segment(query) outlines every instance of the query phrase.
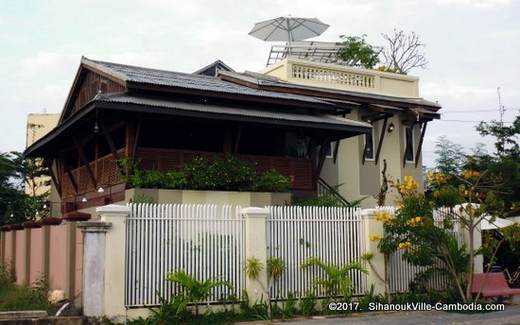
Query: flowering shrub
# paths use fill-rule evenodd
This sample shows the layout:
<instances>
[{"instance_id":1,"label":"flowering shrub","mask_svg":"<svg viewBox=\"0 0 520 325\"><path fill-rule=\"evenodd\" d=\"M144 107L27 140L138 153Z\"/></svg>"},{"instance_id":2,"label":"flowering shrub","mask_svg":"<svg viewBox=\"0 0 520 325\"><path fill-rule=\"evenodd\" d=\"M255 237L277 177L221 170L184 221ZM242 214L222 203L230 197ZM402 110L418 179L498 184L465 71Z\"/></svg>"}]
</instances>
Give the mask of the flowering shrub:
<instances>
[{"instance_id":1,"label":"flowering shrub","mask_svg":"<svg viewBox=\"0 0 520 325\"><path fill-rule=\"evenodd\" d=\"M400 196L397 203L398 207L393 218L385 213L377 214L376 219L384 223L385 237L379 240L378 248L387 255L398 250L403 252L403 257L409 262L414 265L431 267L426 273L430 274L434 271L445 273L451 279L452 285L461 299L466 302L472 299L470 291L474 267L474 255L486 253L492 261L496 250L484 246L477 252L473 245L473 237L479 223L487 216L500 214L504 205L497 197L494 184L482 182L483 173L473 170L464 170L458 175L448 175L432 170L428 175L428 183L431 192L427 195L418 191L419 185L412 177L406 176L402 182L395 185ZM462 230L468 233L468 246L458 243L453 232L453 226L456 222L461 226ZM444 206L442 222L433 220L433 210ZM504 238L513 237L503 233Z\"/></svg>"}]
</instances>

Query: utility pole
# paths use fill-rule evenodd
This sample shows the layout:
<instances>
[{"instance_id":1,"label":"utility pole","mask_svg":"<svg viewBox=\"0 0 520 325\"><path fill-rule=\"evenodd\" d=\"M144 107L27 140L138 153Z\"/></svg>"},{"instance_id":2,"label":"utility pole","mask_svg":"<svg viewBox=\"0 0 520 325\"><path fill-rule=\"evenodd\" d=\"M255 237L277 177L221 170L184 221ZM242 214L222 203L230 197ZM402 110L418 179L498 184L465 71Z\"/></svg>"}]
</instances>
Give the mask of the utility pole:
<instances>
[{"instance_id":1,"label":"utility pole","mask_svg":"<svg viewBox=\"0 0 520 325\"><path fill-rule=\"evenodd\" d=\"M505 108L503 104L502 105L501 96L500 87L497 87L498 101L499 106L500 122L502 128L504 126L503 117L505 112Z\"/></svg>"},{"instance_id":2,"label":"utility pole","mask_svg":"<svg viewBox=\"0 0 520 325\"><path fill-rule=\"evenodd\" d=\"M501 87L497 87L498 102L499 108L498 106L500 118L500 126L502 130L504 126L504 124L503 117L505 112L505 108L503 104L502 104L500 88ZM505 148L505 138L502 136L501 135L500 139L502 150L506 149Z\"/></svg>"}]
</instances>

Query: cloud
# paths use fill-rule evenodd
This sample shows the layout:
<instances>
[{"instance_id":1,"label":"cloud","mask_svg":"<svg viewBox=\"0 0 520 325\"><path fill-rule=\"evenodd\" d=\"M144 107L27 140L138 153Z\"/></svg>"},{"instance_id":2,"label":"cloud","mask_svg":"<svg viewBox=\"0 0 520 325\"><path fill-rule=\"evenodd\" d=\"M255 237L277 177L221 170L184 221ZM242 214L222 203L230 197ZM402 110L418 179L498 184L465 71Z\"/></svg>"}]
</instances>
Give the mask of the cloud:
<instances>
[{"instance_id":1,"label":"cloud","mask_svg":"<svg viewBox=\"0 0 520 325\"><path fill-rule=\"evenodd\" d=\"M475 8L480 9L486 9L507 6L511 4L512 0L435 0L436 3L440 5L461 5Z\"/></svg>"}]
</instances>

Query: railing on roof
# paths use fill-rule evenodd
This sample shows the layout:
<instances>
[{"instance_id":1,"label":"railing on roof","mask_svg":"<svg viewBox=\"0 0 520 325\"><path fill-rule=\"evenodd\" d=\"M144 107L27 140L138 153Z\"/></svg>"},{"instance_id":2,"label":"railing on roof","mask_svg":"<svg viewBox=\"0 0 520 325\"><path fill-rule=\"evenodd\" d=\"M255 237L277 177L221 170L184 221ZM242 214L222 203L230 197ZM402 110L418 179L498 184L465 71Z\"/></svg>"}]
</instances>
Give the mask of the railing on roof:
<instances>
[{"instance_id":1,"label":"railing on roof","mask_svg":"<svg viewBox=\"0 0 520 325\"><path fill-rule=\"evenodd\" d=\"M331 84L345 85L351 87L356 87L374 89L376 82L376 76L360 73L355 73L330 69L308 66L297 64L292 64L291 77L296 79L309 80Z\"/></svg>"},{"instance_id":2,"label":"railing on roof","mask_svg":"<svg viewBox=\"0 0 520 325\"><path fill-rule=\"evenodd\" d=\"M340 57L340 53L343 46L341 43L335 42L309 41L298 41L295 42L272 46L269 55L266 66L269 66L283 60L288 57L298 59L303 59L316 62L332 64L336 64L353 67L362 67L358 62L344 60ZM376 48L376 51L380 51L382 48Z\"/></svg>"}]
</instances>

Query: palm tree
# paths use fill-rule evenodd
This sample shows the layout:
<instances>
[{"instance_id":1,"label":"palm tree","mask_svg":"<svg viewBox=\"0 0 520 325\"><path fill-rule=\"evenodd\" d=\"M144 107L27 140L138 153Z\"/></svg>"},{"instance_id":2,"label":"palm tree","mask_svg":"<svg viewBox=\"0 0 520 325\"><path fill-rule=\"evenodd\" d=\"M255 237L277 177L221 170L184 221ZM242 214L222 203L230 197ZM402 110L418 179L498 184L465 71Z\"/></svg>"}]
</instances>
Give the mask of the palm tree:
<instances>
[{"instance_id":1,"label":"palm tree","mask_svg":"<svg viewBox=\"0 0 520 325\"><path fill-rule=\"evenodd\" d=\"M311 257L303 262L302 267L303 268L315 267L322 270L325 275L326 276L317 278L314 282L314 287L323 287L328 297L333 297L342 296L347 299L351 297L352 293L352 282L348 272L357 270L367 274L367 270L363 267L359 261L354 261L342 266L338 266L331 264L325 262L316 257Z\"/></svg>"},{"instance_id":2,"label":"palm tree","mask_svg":"<svg viewBox=\"0 0 520 325\"><path fill-rule=\"evenodd\" d=\"M206 300L209 296L212 289L223 286L230 288L233 288L228 282L216 279L207 279L203 281L198 280L184 271L177 271L168 275L167 280L175 283L181 286L185 295L190 302L200 302ZM195 304L195 312L198 316L198 304Z\"/></svg>"}]
</instances>

